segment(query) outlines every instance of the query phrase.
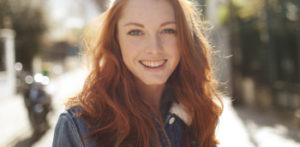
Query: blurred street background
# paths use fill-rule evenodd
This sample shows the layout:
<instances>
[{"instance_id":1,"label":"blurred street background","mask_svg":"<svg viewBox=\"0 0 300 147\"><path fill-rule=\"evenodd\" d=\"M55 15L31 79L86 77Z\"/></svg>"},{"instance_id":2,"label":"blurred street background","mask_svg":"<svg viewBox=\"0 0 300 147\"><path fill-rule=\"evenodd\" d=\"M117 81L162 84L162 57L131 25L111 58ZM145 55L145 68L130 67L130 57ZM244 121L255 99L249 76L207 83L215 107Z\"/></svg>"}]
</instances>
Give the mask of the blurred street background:
<instances>
[{"instance_id":1,"label":"blurred street background","mask_svg":"<svg viewBox=\"0 0 300 147\"><path fill-rule=\"evenodd\" d=\"M197 0L200 11L204 20L203 24L207 29L203 30L213 46L214 70L216 77L220 82L219 90L224 100L224 111L220 119L216 137L221 141L220 147L300 147L300 0ZM0 128L1 132L0 139L0 147L51 147L54 129L58 116L64 109L64 102L69 98L76 95L82 87L88 71L84 63L84 56L83 33L88 24L105 10L109 0L66 0L62 1L56 0L0 0ZM35 100L39 97L43 100Z\"/></svg>"}]
</instances>

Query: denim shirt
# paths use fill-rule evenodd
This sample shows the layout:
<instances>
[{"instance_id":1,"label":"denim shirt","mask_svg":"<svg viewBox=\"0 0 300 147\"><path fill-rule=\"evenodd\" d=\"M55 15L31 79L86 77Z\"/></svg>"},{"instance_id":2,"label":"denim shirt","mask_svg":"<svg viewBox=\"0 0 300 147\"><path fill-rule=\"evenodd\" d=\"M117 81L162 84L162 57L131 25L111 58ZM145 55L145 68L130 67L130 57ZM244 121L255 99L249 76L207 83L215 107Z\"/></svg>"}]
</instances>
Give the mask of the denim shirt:
<instances>
[{"instance_id":1,"label":"denim shirt","mask_svg":"<svg viewBox=\"0 0 300 147\"><path fill-rule=\"evenodd\" d=\"M87 127L82 117L76 116L77 112L83 111L77 105L76 107L72 107L64 112L60 115L55 129L54 138L52 146L55 147L101 147L101 145L98 145L96 141L91 139L83 141L86 135L88 135L93 129ZM184 147L185 145L184 132L186 128L187 128L189 124L188 119L186 113L182 113L182 109L178 103L174 102L174 99L165 98L163 103L162 101L160 107L161 113L163 118L165 118L164 123L164 128L162 128L158 119L156 121L156 126L158 133L160 141L162 147ZM191 147L197 147L196 141L194 141L192 136L190 133Z\"/></svg>"}]
</instances>

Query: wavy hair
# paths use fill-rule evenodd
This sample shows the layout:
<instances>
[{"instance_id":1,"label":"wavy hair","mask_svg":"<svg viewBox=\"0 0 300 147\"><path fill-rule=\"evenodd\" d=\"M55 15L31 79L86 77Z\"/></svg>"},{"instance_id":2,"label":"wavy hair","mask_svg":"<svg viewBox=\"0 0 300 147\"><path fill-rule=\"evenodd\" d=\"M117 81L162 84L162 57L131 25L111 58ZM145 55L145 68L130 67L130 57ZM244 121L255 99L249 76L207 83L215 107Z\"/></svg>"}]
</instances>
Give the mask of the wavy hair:
<instances>
[{"instance_id":1,"label":"wavy hair","mask_svg":"<svg viewBox=\"0 0 300 147\"><path fill-rule=\"evenodd\" d=\"M127 68L123 62L117 35L118 33L117 24L127 0L115 0L108 9L107 11L102 14L98 31L94 31L90 42L86 42L87 52L87 56L90 61L91 70L85 82L83 89L78 96L69 100L68 105L80 105L84 110L81 116L84 117L88 125L96 128L87 138L95 138L100 145L107 146L132 146L134 145L148 147L159 143L159 136L156 130L157 124L154 119L155 116L159 116L159 112L148 102L141 97L137 90L133 74ZM184 105L192 121L189 129L200 146L215 146L218 142L215 137L215 131L218 121L219 116L222 111L223 104L221 99L215 91L213 87L213 81L210 64L210 45L201 32L201 21L196 9L191 1L185 0L168 0L174 9L176 22L178 47L180 50L181 58L178 66L169 78L167 83L172 89L177 100Z\"/></svg>"}]
</instances>

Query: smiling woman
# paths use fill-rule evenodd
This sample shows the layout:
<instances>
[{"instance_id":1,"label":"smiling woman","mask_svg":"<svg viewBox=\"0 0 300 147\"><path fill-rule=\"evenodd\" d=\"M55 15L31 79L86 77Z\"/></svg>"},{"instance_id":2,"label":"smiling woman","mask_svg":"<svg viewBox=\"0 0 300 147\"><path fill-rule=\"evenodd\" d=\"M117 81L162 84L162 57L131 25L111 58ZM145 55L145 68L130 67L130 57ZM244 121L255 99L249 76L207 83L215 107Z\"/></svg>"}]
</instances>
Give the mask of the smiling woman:
<instances>
[{"instance_id":1,"label":"smiling woman","mask_svg":"<svg viewBox=\"0 0 300 147\"><path fill-rule=\"evenodd\" d=\"M211 147L216 146L215 130L222 107L217 104L216 99L222 104L222 102L212 86L212 80L209 62L209 45L201 33L198 19L192 2L185 0L115 0L107 11L103 15L99 33L95 35L96 40L87 46L92 69L85 83L83 90L77 97L70 99L66 112L62 113L59 119L55 130L53 146L85 146L89 147L98 146L118 146L167 147L200 146Z\"/></svg>"}]
</instances>

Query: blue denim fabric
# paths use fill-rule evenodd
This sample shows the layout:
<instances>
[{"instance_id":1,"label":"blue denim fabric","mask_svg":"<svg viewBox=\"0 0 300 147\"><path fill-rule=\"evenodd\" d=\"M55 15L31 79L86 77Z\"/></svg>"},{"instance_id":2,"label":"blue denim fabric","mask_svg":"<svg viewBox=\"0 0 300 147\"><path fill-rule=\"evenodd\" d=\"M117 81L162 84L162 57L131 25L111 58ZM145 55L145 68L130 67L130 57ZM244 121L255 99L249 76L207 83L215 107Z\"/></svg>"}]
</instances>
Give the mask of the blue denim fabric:
<instances>
[{"instance_id":1,"label":"blue denim fabric","mask_svg":"<svg viewBox=\"0 0 300 147\"><path fill-rule=\"evenodd\" d=\"M99 147L95 141L91 140L84 141L85 136L90 133L91 129L87 127L84 122L83 118L76 115L77 113L81 111L82 110L78 108L80 107L71 107L73 108L67 110L60 115L58 121L56 125L53 142L52 146L55 147Z\"/></svg>"},{"instance_id":2,"label":"blue denim fabric","mask_svg":"<svg viewBox=\"0 0 300 147\"><path fill-rule=\"evenodd\" d=\"M55 147L101 147L101 145L98 145L95 140L89 140L83 141L85 136L90 133L91 129L86 126L82 118L77 116L75 112L81 111L73 107L72 108L62 113L60 116L55 129L54 138L52 146ZM168 113L164 123L164 128L157 126L157 129L159 134L160 140L162 147L184 147L184 138L183 136L184 130L187 126L179 117L174 114ZM196 145L191 142L192 147Z\"/></svg>"}]
</instances>

